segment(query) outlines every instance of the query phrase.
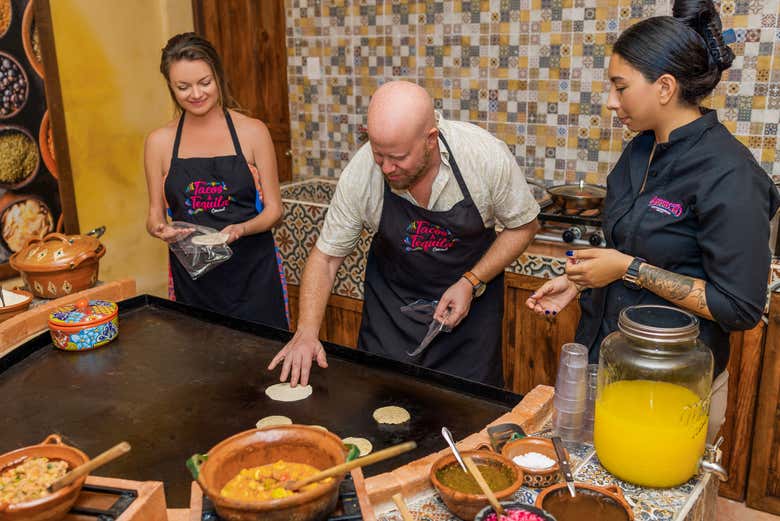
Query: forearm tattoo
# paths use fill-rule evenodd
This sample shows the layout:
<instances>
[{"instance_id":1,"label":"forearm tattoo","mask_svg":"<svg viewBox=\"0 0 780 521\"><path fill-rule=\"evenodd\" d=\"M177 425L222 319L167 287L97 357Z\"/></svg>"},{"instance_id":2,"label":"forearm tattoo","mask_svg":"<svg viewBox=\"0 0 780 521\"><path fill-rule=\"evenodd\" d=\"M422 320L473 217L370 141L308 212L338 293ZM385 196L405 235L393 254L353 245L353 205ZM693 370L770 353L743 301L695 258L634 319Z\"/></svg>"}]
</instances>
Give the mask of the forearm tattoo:
<instances>
[{"instance_id":1,"label":"forearm tattoo","mask_svg":"<svg viewBox=\"0 0 780 521\"><path fill-rule=\"evenodd\" d=\"M668 300L682 304L682 301L688 300L687 305L683 306L698 314L710 315L706 300L705 283L701 280L667 271L645 263L640 266L639 273L639 281L641 286Z\"/></svg>"}]
</instances>

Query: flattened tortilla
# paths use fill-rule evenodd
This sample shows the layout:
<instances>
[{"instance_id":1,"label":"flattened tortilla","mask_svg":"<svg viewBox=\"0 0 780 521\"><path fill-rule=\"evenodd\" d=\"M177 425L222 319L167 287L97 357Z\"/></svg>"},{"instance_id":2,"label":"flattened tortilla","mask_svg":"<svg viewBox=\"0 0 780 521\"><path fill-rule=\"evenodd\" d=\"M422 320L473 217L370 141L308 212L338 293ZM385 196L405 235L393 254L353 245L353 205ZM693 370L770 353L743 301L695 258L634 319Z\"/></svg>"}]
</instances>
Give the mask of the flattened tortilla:
<instances>
[{"instance_id":1,"label":"flattened tortilla","mask_svg":"<svg viewBox=\"0 0 780 521\"><path fill-rule=\"evenodd\" d=\"M402 407L394 406L387 406L376 409L373 413L373 417L379 424L400 424L409 421L411 417L408 411Z\"/></svg>"},{"instance_id":2,"label":"flattened tortilla","mask_svg":"<svg viewBox=\"0 0 780 521\"><path fill-rule=\"evenodd\" d=\"M303 386L299 385L291 388L288 382L270 385L265 391L266 395L273 400L288 402L302 400L308 398L312 393L312 387L309 385Z\"/></svg>"},{"instance_id":3,"label":"flattened tortilla","mask_svg":"<svg viewBox=\"0 0 780 521\"><path fill-rule=\"evenodd\" d=\"M289 425L293 423L289 417L277 415L273 415L269 416L260 419L256 424L257 429L270 426Z\"/></svg>"},{"instance_id":4,"label":"flattened tortilla","mask_svg":"<svg viewBox=\"0 0 780 521\"><path fill-rule=\"evenodd\" d=\"M373 447L371 443L368 439L356 437L348 437L341 440L345 444L352 444L358 447L360 458L369 454L373 451Z\"/></svg>"},{"instance_id":5,"label":"flattened tortilla","mask_svg":"<svg viewBox=\"0 0 780 521\"><path fill-rule=\"evenodd\" d=\"M226 233L216 232L218 233L211 233L198 235L191 238L191 242L195 245L208 246L220 245L225 243L230 236Z\"/></svg>"}]
</instances>

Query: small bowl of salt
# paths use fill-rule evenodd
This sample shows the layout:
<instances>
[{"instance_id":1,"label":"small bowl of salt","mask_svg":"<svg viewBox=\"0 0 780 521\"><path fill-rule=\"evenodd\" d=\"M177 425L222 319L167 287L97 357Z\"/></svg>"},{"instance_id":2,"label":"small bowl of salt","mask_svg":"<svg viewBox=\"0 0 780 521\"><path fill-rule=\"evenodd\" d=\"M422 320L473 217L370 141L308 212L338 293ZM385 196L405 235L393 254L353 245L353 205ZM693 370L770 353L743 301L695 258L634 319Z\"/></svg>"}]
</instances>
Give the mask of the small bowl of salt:
<instances>
[{"instance_id":1,"label":"small bowl of salt","mask_svg":"<svg viewBox=\"0 0 780 521\"><path fill-rule=\"evenodd\" d=\"M0 323L28 309L33 299L33 295L25 290L15 289L14 290L0 289L3 295L2 304L0 304Z\"/></svg>"},{"instance_id":2,"label":"small bowl of salt","mask_svg":"<svg viewBox=\"0 0 780 521\"><path fill-rule=\"evenodd\" d=\"M539 437L526 437L509 442L505 445L501 452L503 456L512 461L524 471L524 485L534 488L544 488L557 482L560 478L560 471L554 447L550 439Z\"/></svg>"}]
</instances>

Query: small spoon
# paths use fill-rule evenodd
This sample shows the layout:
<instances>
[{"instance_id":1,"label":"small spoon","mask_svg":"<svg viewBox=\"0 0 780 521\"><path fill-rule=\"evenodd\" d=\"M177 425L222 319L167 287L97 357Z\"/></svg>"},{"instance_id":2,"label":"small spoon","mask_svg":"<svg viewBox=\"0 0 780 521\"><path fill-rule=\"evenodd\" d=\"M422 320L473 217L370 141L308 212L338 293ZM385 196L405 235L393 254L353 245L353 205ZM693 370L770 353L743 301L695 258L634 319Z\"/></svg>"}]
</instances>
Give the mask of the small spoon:
<instances>
[{"instance_id":1,"label":"small spoon","mask_svg":"<svg viewBox=\"0 0 780 521\"><path fill-rule=\"evenodd\" d=\"M55 492L60 489L71 484L78 479L105 464L130 451L132 447L126 442L121 442L113 447L85 463L76 467L72 470L49 486L49 492Z\"/></svg>"},{"instance_id":2,"label":"small spoon","mask_svg":"<svg viewBox=\"0 0 780 521\"><path fill-rule=\"evenodd\" d=\"M454 455L464 472L468 473L468 469L467 469L463 459L460 454L457 448L450 432L447 427L442 427L441 431L442 435L445 439L453 452Z\"/></svg>"},{"instance_id":3,"label":"small spoon","mask_svg":"<svg viewBox=\"0 0 780 521\"><path fill-rule=\"evenodd\" d=\"M410 441L390 447L357 459L331 467L307 478L294 481L289 481L284 484L284 488L291 490L297 490L309 484L321 481L327 478L335 476L349 471L353 469L388 459L399 455L414 449L418 446L415 441Z\"/></svg>"},{"instance_id":4,"label":"small spoon","mask_svg":"<svg viewBox=\"0 0 780 521\"><path fill-rule=\"evenodd\" d=\"M483 493L487 497L499 520L505 513L503 508L500 504L476 465L470 457L466 455L465 459L465 463L469 471L475 479L477 483L480 487Z\"/></svg>"}]
</instances>

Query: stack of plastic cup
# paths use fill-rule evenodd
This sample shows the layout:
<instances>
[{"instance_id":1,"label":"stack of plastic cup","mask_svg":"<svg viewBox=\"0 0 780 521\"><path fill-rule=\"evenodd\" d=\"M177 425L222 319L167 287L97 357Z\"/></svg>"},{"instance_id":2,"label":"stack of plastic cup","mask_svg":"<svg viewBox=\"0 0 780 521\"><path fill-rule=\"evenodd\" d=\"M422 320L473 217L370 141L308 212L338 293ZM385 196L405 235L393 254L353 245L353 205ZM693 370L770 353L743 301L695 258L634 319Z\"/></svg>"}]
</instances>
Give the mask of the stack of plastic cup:
<instances>
[{"instance_id":1,"label":"stack of plastic cup","mask_svg":"<svg viewBox=\"0 0 780 521\"><path fill-rule=\"evenodd\" d=\"M586 381L586 404L583 425L583 430L582 441L588 443L592 443L593 439L593 433L595 413L595 404L598 382L598 364L590 364L587 366Z\"/></svg>"},{"instance_id":2,"label":"stack of plastic cup","mask_svg":"<svg viewBox=\"0 0 780 521\"><path fill-rule=\"evenodd\" d=\"M582 442L583 434L587 396L587 381L588 351L584 345L574 343L564 344L562 349L556 381L553 414L553 430L564 442Z\"/></svg>"}]
</instances>

